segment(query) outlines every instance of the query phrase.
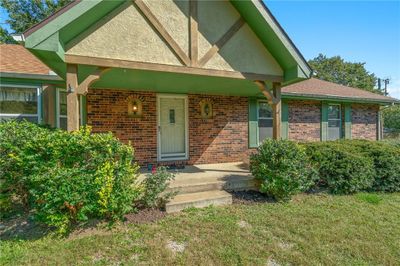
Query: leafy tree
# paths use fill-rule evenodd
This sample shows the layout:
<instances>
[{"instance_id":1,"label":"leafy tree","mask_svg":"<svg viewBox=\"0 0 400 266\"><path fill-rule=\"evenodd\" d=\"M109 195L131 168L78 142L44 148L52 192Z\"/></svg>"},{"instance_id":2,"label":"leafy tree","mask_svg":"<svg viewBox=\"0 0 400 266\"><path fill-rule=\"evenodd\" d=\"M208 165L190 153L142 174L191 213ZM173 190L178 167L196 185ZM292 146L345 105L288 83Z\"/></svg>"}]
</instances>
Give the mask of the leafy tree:
<instances>
[{"instance_id":1,"label":"leafy tree","mask_svg":"<svg viewBox=\"0 0 400 266\"><path fill-rule=\"evenodd\" d=\"M330 58L322 54L320 54L313 59L309 61L310 66L315 70L317 78L347 86L363 89L365 90L382 94L383 93L374 87L377 81L377 78L374 73L368 72L365 68L365 63L357 62L348 62L343 59L339 56L335 56Z\"/></svg>"},{"instance_id":2,"label":"leafy tree","mask_svg":"<svg viewBox=\"0 0 400 266\"><path fill-rule=\"evenodd\" d=\"M41 21L50 15L55 12L68 3L73 0L0 0L0 6L6 10L10 18L6 20L12 30L17 33L22 33L37 23ZM1 28L0 33L0 43L7 43L11 42L12 38L10 35L5 29Z\"/></svg>"},{"instance_id":3,"label":"leafy tree","mask_svg":"<svg viewBox=\"0 0 400 266\"><path fill-rule=\"evenodd\" d=\"M4 28L0 26L0 43L16 43L16 42L11 36L7 30L7 29Z\"/></svg>"},{"instance_id":4,"label":"leafy tree","mask_svg":"<svg viewBox=\"0 0 400 266\"><path fill-rule=\"evenodd\" d=\"M383 110L383 119L384 127L395 131L400 132L400 105L394 105L396 106L392 106Z\"/></svg>"}]
</instances>

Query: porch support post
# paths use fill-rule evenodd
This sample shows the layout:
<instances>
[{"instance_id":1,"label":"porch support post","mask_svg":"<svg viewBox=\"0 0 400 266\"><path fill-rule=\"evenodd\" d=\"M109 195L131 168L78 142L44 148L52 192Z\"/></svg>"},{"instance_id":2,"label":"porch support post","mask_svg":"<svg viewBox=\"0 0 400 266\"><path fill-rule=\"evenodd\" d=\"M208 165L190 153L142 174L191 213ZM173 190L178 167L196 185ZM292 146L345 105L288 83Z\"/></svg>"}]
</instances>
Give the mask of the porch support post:
<instances>
[{"instance_id":1,"label":"porch support post","mask_svg":"<svg viewBox=\"0 0 400 266\"><path fill-rule=\"evenodd\" d=\"M273 83L273 88L274 100L272 105L273 115L273 139L277 140L281 139L281 111L282 107L281 98L281 87L279 83Z\"/></svg>"},{"instance_id":2,"label":"porch support post","mask_svg":"<svg viewBox=\"0 0 400 266\"><path fill-rule=\"evenodd\" d=\"M79 102L77 90L78 84L77 69L77 65L71 64L67 64L66 82L67 94L67 130L71 132L79 129Z\"/></svg>"},{"instance_id":3,"label":"porch support post","mask_svg":"<svg viewBox=\"0 0 400 266\"><path fill-rule=\"evenodd\" d=\"M269 104L272 106L273 116L273 139L281 139L281 114L282 110L281 97L281 84L279 83L272 83L272 89L270 84L269 86L263 81L255 81L254 83L258 86L260 90L264 95L267 99Z\"/></svg>"}]
</instances>

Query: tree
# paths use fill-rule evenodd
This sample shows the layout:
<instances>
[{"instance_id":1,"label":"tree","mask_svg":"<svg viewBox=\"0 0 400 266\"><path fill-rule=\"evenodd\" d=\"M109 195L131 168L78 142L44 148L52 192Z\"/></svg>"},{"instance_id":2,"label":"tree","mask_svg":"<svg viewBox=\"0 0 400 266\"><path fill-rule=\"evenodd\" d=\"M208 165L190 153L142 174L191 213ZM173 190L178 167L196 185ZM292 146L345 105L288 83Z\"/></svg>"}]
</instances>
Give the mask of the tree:
<instances>
[{"instance_id":1,"label":"tree","mask_svg":"<svg viewBox=\"0 0 400 266\"><path fill-rule=\"evenodd\" d=\"M0 43L16 43L16 42L9 33L6 29L0 26Z\"/></svg>"},{"instance_id":2,"label":"tree","mask_svg":"<svg viewBox=\"0 0 400 266\"><path fill-rule=\"evenodd\" d=\"M382 115L383 115L384 127L393 131L400 132L400 105L394 105L396 106L392 106L383 110Z\"/></svg>"},{"instance_id":3,"label":"tree","mask_svg":"<svg viewBox=\"0 0 400 266\"><path fill-rule=\"evenodd\" d=\"M0 0L0 6L6 10L9 17L6 21L10 26L13 31L17 33L22 33L31 27L44 19L61 8L61 7L74 0ZM8 31L1 27L0 34L0 43L6 43L11 42L12 38L8 32Z\"/></svg>"},{"instance_id":4,"label":"tree","mask_svg":"<svg viewBox=\"0 0 400 266\"><path fill-rule=\"evenodd\" d=\"M340 56L336 56L329 58L322 54L320 54L313 59L309 61L310 66L313 68L316 73L316 77L320 79L332 82L351 87L359 88L373 92L382 94L382 92L375 88L377 78L374 73L368 72L365 68L365 63L355 62L348 62L343 60Z\"/></svg>"}]
</instances>

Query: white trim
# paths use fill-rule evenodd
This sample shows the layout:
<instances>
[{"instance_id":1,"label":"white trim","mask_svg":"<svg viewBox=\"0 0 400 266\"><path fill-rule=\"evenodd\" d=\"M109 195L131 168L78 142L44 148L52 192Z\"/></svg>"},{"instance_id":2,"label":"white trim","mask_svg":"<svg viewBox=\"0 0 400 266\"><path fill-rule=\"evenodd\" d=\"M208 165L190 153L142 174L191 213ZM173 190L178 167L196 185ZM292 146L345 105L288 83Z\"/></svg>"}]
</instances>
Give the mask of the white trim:
<instances>
[{"instance_id":1,"label":"white trim","mask_svg":"<svg viewBox=\"0 0 400 266\"><path fill-rule=\"evenodd\" d=\"M188 115L188 97L187 95L177 94L167 94L161 93L163 94L157 94L157 157L158 161L169 161L184 160L188 160L189 158L189 128L188 124L189 120ZM161 146L160 123L160 99L162 98L175 98L184 99L185 131L185 153L180 153L161 155Z\"/></svg>"},{"instance_id":2,"label":"white trim","mask_svg":"<svg viewBox=\"0 0 400 266\"><path fill-rule=\"evenodd\" d=\"M41 86L27 85L10 84L4 83L0 83L0 89L1 87L8 88L17 88L15 89L22 88L29 88L36 89L37 101L37 113L35 114L23 114L25 113L12 114L0 113L0 117L14 117L18 118L18 116L31 117L37 117L37 122L39 125L42 121L42 90Z\"/></svg>"}]
</instances>

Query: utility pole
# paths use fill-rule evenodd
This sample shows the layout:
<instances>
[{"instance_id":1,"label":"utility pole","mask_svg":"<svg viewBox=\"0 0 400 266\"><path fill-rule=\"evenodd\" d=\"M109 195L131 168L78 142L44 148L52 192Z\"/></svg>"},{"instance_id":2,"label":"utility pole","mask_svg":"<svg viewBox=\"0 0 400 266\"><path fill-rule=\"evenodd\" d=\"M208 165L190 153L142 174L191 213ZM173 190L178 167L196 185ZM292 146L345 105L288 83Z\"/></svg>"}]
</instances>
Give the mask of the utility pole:
<instances>
[{"instance_id":1,"label":"utility pole","mask_svg":"<svg viewBox=\"0 0 400 266\"><path fill-rule=\"evenodd\" d=\"M382 89L382 81L384 82L384 87L383 91L385 96L389 95L388 94L387 91L387 87L390 82L390 79L388 78L381 80L383 79L379 78L378 79L378 88L380 92Z\"/></svg>"}]
</instances>

